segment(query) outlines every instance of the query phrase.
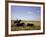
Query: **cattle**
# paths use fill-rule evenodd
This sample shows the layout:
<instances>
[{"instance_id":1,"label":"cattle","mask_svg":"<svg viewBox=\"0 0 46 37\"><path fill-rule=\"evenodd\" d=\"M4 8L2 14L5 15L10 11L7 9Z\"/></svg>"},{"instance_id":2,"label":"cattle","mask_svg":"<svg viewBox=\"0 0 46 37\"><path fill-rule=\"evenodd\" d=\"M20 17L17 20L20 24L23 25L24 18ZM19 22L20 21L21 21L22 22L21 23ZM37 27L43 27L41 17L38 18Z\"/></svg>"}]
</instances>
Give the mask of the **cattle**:
<instances>
[{"instance_id":1,"label":"cattle","mask_svg":"<svg viewBox=\"0 0 46 37\"><path fill-rule=\"evenodd\" d=\"M27 26L31 26L31 27L35 25L33 24L28 23Z\"/></svg>"},{"instance_id":2,"label":"cattle","mask_svg":"<svg viewBox=\"0 0 46 37\"><path fill-rule=\"evenodd\" d=\"M25 23L20 23L23 25L25 25Z\"/></svg>"},{"instance_id":3,"label":"cattle","mask_svg":"<svg viewBox=\"0 0 46 37\"><path fill-rule=\"evenodd\" d=\"M16 26L24 26L24 23L17 23Z\"/></svg>"}]
</instances>

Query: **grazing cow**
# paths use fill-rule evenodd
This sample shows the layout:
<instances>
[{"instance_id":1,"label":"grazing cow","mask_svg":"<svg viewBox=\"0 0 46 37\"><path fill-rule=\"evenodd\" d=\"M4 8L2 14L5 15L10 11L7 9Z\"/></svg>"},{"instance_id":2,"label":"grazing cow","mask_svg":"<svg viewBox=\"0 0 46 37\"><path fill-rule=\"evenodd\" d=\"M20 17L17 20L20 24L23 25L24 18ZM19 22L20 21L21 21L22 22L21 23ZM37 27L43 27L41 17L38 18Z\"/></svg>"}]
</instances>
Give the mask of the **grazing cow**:
<instances>
[{"instance_id":1,"label":"grazing cow","mask_svg":"<svg viewBox=\"0 0 46 37\"><path fill-rule=\"evenodd\" d=\"M31 27L35 25L33 24L28 23L27 26L31 26Z\"/></svg>"},{"instance_id":2,"label":"grazing cow","mask_svg":"<svg viewBox=\"0 0 46 37\"><path fill-rule=\"evenodd\" d=\"M16 26L24 26L24 23L17 23Z\"/></svg>"}]
</instances>

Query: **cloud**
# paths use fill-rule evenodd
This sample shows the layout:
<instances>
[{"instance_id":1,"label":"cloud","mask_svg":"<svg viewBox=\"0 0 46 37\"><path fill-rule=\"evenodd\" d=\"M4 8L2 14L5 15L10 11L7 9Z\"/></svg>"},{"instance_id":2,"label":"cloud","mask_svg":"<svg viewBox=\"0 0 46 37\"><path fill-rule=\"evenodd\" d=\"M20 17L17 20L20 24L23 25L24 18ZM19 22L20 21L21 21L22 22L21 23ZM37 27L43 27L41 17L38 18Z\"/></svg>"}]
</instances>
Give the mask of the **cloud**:
<instances>
[{"instance_id":1,"label":"cloud","mask_svg":"<svg viewBox=\"0 0 46 37\"><path fill-rule=\"evenodd\" d=\"M27 12L27 14L31 15L35 15L35 13L33 12Z\"/></svg>"}]
</instances>

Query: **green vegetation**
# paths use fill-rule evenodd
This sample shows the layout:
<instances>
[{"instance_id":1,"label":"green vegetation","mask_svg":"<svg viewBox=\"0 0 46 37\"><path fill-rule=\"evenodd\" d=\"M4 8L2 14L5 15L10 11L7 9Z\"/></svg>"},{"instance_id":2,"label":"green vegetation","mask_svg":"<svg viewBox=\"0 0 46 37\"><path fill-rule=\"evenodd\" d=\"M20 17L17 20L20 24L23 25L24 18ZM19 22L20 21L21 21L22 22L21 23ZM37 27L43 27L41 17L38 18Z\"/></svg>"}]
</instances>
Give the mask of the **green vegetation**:
<instances>
[{"instance_id":1,"label":"green vegetation","mask_svg":"<svg viewBox=\"0 0 46 37\"><path fill-rule=\"evenodd\" d=\"M40 26L36 27L31 27L29 26L23 27L19 26L21 27L11 27L15 29L11 29L11 31L15 31L22 30L40 30Z\"/></svg>"},{"instance_id":2,"label":"green vegetation","mask_svg":"<svg viewBox=\"0 0 46 37\"><path fill-rule=\"evenodd\" d=\"M32 26L18 26L20 27L15 26L15 23L14 26L11 26L11 31L15 31L26 30L40 30L40 21L22 21L19 23L26 23L24 24L30 23L31 25L31 23L35 25L31 27Z\"/></svg>"}]
</instances>

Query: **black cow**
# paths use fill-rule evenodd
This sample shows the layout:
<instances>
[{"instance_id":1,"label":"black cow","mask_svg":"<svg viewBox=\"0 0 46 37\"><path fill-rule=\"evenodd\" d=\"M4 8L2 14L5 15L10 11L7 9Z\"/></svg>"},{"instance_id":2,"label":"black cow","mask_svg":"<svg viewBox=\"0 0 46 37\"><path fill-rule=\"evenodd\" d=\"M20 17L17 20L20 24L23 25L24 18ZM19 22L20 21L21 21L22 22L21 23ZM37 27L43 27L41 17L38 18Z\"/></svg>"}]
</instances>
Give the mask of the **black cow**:
<instances>
[{"instance_id":1,"label":"black cow","mask_svg":"<svg viewBox=\"0 0 46 37\"><path fill-rule=\"evenodd\" d=\"M25 23L20 23L23 25L25 25Z\"/></svg>"},{"instance_id":2,"label":"black cow","mask_svg":"<svg viewBox=\"0 0 46 37\"><path fill-rule=\"evenodd\" d=\"M27 26L31 26L31 27L35 25L33 24L28 23Z\"/></svg>"},{"instance_id":3,"label":"black cow","mask_svg":"<svg viewBox=\"0 0 46 37\"><path fill-rule=\"evenodd\" d=\"M24 23L17 23L16 26L24 26Z\"/></svg>"}]
</instances>

